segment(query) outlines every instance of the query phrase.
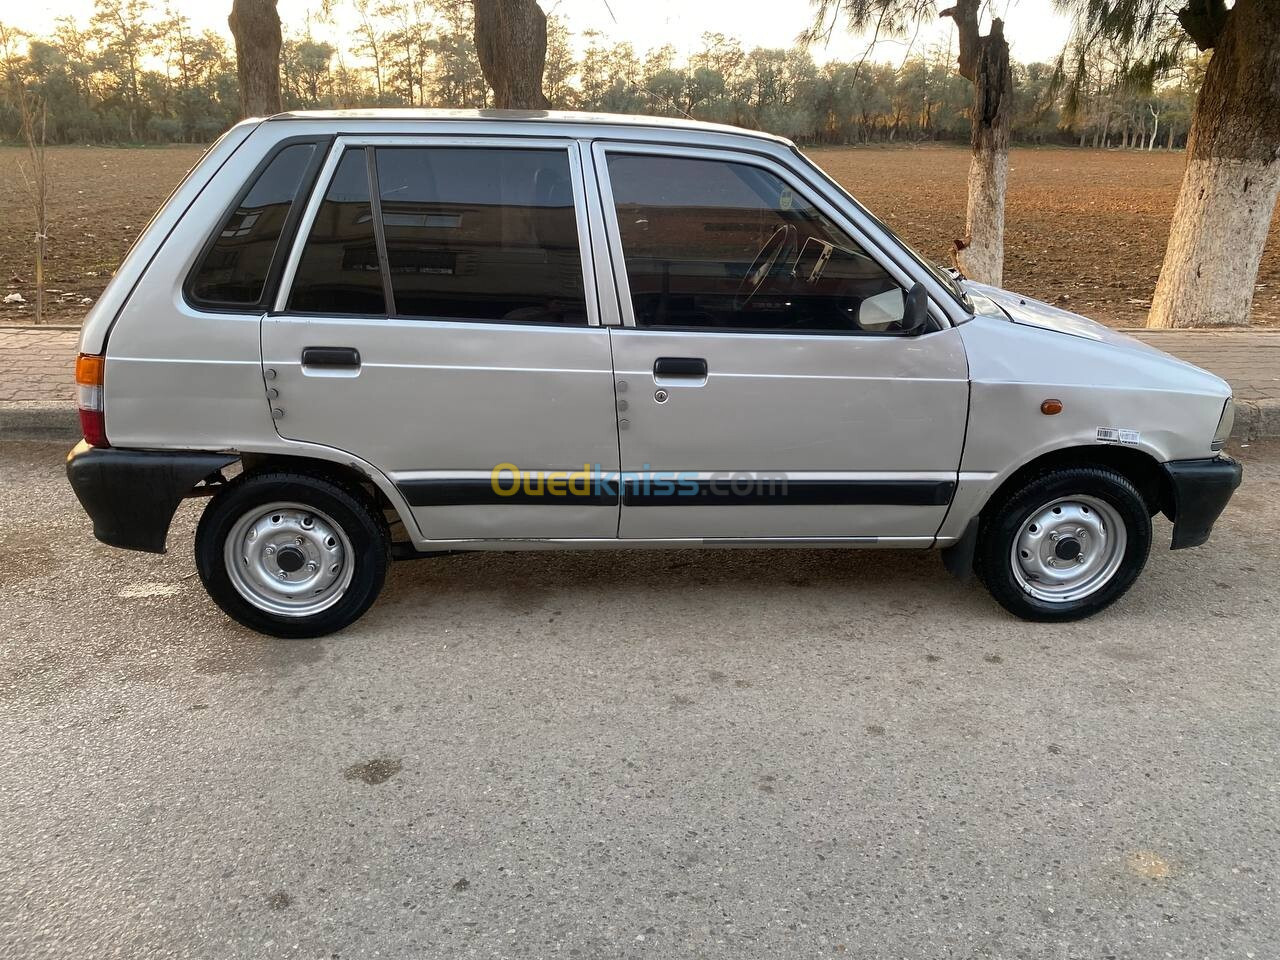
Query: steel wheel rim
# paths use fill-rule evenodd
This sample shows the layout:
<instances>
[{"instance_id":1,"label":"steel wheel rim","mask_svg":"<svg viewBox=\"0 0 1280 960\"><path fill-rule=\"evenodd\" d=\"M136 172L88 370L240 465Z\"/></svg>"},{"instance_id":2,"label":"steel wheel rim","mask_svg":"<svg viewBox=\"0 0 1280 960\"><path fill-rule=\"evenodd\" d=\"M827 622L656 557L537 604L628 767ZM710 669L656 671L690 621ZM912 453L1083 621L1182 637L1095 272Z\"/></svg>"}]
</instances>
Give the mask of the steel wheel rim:
<instances>
[{"instance_id":1,"label":"steel wheel rim","mask_svg":"<svg viewBox=\"0 0 1280 960\"><path fill-rule=\"evenodd\" d=\"M1122 564L1127 543L1127 530L1118 510L1096 496L1076 495L1055 499L1032 511L1024 520L1013 542L1010 558L1013 575L1020 588L1034 598L1049 603L1069 603L1092 595L1112 580Z\"/></svg>"},{"instance_id":2,"label":"steel wheel rim","mask_svg":"<svg viewBox=\"0 0 1280 960\"><path fill-rule=\"evenodd\" d=\"M230 581L241 597L258 609L279 617L306 617L322 612L338 602L350 585L354 570L354 557L350 542L342 528L325 513L300 503L280 502L249 509L235 522L224 543L224 559Z\"/></svg>"}]
</instances>

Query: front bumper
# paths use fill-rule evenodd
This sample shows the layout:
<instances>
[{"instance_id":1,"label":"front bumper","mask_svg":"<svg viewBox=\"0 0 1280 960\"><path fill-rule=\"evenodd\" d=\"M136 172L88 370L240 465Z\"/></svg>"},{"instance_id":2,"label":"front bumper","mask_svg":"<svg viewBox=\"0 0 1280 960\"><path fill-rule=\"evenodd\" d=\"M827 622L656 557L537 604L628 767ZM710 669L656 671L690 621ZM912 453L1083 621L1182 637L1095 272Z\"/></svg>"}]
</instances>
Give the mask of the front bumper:
<instances>
[{"instance_id":1,"label":"front bumper","mask_svg":"<svg viewBox=\"0 0 1280 960\"><path fill-rule=\"evenodd\" d=\"M173 451L146 451L93 447L82 441L68 455L66 466L69 481L78 499L92 520L95 537L106 544L127 549L163 553L170 523L179 503L199 482L238 458L233 455L203 452Z\"/></svg>"},{"instance_id":2,"label":"front bumper","mask_svg":"<svg viewBox=\"0 0 1280 960\"><path fill-rule=\"evenodd\" d=\"M1173 492L1172 517L1174 522L1171 549L1180 549L1199 546L1208 540L1214 524L1242 480L1242 465L1230 457L1221 456L1207 459L1172 461L1163 464Z\"/></svg>"}]
</instances>

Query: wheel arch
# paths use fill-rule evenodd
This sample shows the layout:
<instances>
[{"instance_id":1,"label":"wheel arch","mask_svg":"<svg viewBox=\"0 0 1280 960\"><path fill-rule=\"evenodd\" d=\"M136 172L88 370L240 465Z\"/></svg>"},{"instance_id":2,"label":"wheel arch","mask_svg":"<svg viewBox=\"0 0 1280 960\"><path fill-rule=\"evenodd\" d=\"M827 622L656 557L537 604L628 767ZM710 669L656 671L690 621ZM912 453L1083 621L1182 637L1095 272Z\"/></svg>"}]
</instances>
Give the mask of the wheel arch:
<instances>
[{"instance_id":1,"label":"wheel arch","mask_svg":"<svg viewBox=\"0 0 1280 960\"><path fill-rule=\"evenodd\" d=\"M981 517L1008 496L1034 478L1058 470L1077 467L1091 467L1111 469L1130 481L1139 492L1151 515L1162 512L1172 519L1175 511L1174 492L1167 473L1156 458L1143 450L1130 447L1097 444L1059 448L1039 455L1008 474L988 495L975 515Z\"/></svg>"},{"instance_id":2,"label":"wheel arch","mask_svg":"<svg viewBox=\"0 0 1280 960\"><path fill-rule=\"evenodd\" d=\"M275 453L242 452L239 458L244 474L280 471L310 474L330 480L348 488L356 488L372 499L379 508L385 510L397 510L382 488L370 476L353 465L314 457Z\"/></svg>"},{"instance_id":3,"label":"wheel arch","mask_svg":"<svg viewBox=\"0 0 1280 960\"><path fill-rule=\"evenodd\" d=\"M1034 478L1058 470L1076 467L1099 467L1113 470L1128 479L1138 491L1151 515L1162 512L1171 520L1176 519L1176 499L1169 475L1155 457L1139 448L1095 444L1066 446L1041 453L1013 470L980 497L965 513L967 518L953 540L942 548L943 561L950 573L965 580L972 571L974 552L983 527L999 504Z\"/></svg>"},{"instance_id":4,"label":"wheel arch","mask_svg":"<svg viewBox=\"0 0 1280 960\"><path fill-rule=\"evenodd\" d=\"M419 540L420 530L410 508L391 481L375 469L361 461L341 461L303 454L268 452L241 452L240 459L244 472L282 471L301 472L331 480L365 496L383 513L392 537L393 554L398 559L438 555L442 552L426 549Z\"/></svg>"}]
</instances>

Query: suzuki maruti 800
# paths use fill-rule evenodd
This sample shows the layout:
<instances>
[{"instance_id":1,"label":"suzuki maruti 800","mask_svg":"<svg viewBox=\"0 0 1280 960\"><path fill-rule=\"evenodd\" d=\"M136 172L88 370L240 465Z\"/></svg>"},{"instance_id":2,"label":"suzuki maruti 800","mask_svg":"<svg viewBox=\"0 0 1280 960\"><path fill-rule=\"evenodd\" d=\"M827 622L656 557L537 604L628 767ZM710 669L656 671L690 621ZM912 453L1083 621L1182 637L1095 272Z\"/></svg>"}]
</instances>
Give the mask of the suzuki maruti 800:
<instances>
[{"instance_id":1,"label":"suzuki maruti 800","mask_svg":"<svg viewBox=\"0 0 1280 960\"><path fill-rule=\"evenodd\" d=\"M1088 320L1025 297L969 282L922 259L786 140L734 128L654 118L494 112L361 111L287 114L238 124L207 151L144 232L83 324L76 378L84 439L68 456L68 477L104 543L162 553L175 508L186 497L208 497L195 539L196 568L212 599L241 624L279 636L316 636L350 625L375 601L391 559L470 550L783 546L939 548L953 573L975 573L1005 609L1030 620L1075 620L1123 596L1146 563L1156 512L1173 520L1172 548L1202 545L1241 477L1240 465L1220 453L1233 423L1231 389L1219 378Z\"/></svg>"}]
</instances>

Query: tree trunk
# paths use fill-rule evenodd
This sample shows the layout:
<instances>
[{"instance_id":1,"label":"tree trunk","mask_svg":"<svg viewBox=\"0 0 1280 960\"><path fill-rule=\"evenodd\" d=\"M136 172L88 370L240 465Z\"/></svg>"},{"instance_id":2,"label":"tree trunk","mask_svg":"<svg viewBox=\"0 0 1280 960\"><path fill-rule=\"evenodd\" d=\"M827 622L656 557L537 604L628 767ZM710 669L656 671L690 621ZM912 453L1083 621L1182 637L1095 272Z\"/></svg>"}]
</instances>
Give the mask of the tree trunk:
<instances>
[{"instance_id":1,"label":"tree trunk","mask_svg":"<svg viewBox=\"0 0 1280 960\"><path fill-rule=\"evenodd\" d=\"M282 106L280 75L281 27L275 0L234 0L228 22L235 41L241 112L242 117L265 116L281 112Z\"/></svg>"},{"instance_id":2,"label":"tree trunk","mask_svg":"<svg viewBox=\"0 0 1280 960\"><path fill-rule=\"evenodd\" d=\"M955 241L955 262L960 271L968 278L996 286L1002 285L1004 251L1003 243L1012 93L1012 77L1008 44L1004 37L1002 20L994 18L988 36L976 37L976 3L970 20L967 9L956 19L961 35L960 73L973 81L975 92L972 114L971 160L969 169L965 236Z\"/></svg>"},{"instance_id":3,"label":"tree trunk","mask_svg":"<svg viewBox=\"0 0 1280 960\"><path fill-rule=\"evenodd\" d=\"M1271 0L1237 0L1216 42L1195 109L1187 146L1187 163L1164 260L1147 326L1159 328L1247 324L1261 257L1280 190L1280 5Z\"/></svg>"},{"instance_id":4,"label":"tree trunk","mask_svg":"<svg viewBox=\"0 0 1280 960\"><path fill-rule=\"evenodd\" d=\"M474 38L481 69L494 94L494 106L501 109L547 110L550 105L542 90L547 41L546 17L536 0L474 0Z\"/></svg>"}]
</instances>

